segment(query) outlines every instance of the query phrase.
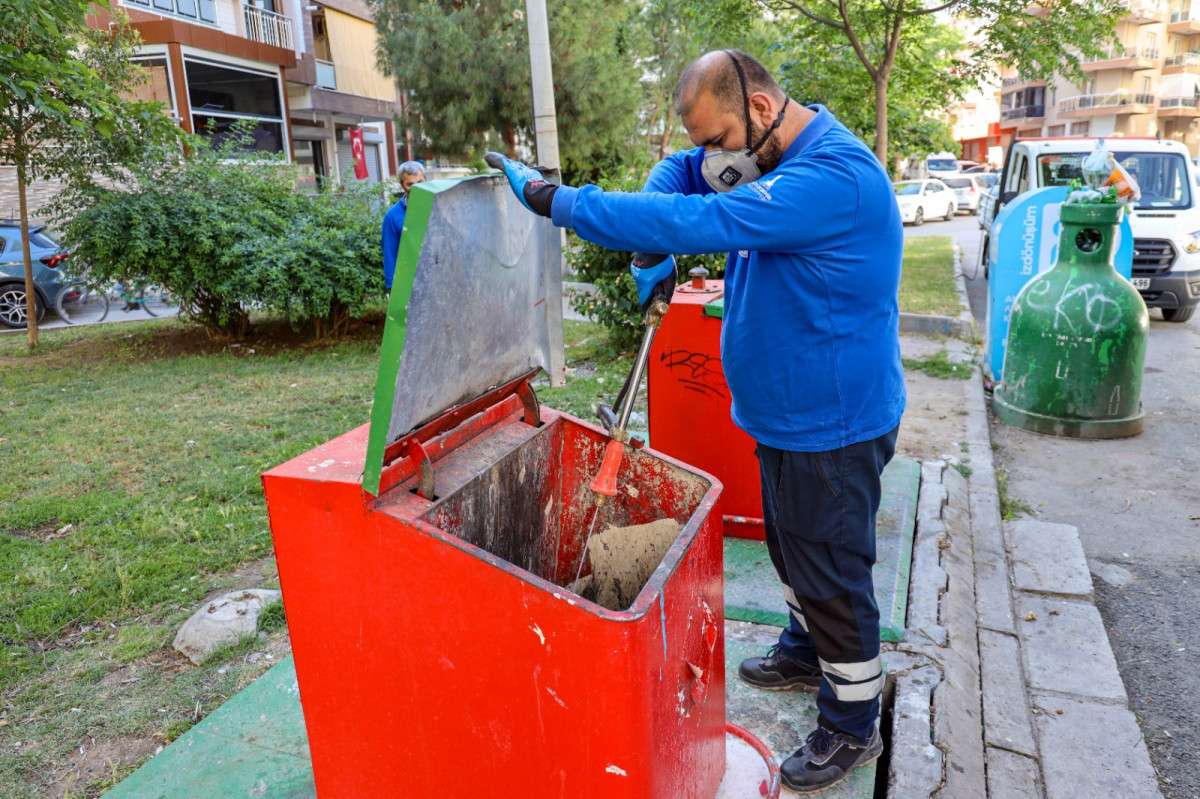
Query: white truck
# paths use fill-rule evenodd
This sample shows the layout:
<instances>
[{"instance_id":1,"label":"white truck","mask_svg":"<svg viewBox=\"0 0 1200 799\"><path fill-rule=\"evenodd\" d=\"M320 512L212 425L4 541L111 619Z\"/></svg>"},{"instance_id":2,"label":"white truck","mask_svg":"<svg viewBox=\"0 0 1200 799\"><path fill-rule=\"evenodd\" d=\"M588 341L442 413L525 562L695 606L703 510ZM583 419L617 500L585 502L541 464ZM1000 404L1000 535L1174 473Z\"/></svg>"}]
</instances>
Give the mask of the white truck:
<instances>
[{"instance_id":1,"label":"white truck","mask_svg":"<svg viewBox=\"0 0 1200 799\"><path fill-rule=\"evenodd\" d=\"M1131 212L1130 222L1134 237L1132 281L1148 306L1160 308L1166 321L1185 322L1192 316L1200 299L1200 190L1197 180L1197 167L1182 142L1116 137L1104 139L1105 145L1139 183L1142 197ZM980 265L986 270L989 246L988 234L998 209L1026 191L1069 184L1073 179L1082 178L1080 163L1098 144L1097 138L1063 137L1018 139L1011 144L998 183L980 200L979 221L984 233L980 249Z\"/></svg>"}]
</instances>

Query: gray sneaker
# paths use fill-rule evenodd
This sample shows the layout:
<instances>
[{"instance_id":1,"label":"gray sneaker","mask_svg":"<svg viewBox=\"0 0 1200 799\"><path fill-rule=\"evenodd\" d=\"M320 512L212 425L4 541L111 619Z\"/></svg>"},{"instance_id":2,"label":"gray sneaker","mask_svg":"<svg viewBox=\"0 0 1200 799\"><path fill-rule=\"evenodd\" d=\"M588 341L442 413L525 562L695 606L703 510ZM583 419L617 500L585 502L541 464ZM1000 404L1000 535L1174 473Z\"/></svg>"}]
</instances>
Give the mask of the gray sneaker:
<instances>
[{"instance_id":1,"label":"gray sneaker","mask_svg":"<svg viewBox=\"0 0 1200 799\"><path fill-rule=\"evenodd\" d=\"M802 793L817 792L841 782L854 768L877 759L882 753L883 745L878 729L874 729L870 738L865 742L843 733L838 733L819 726L815 731L809 734L803 747L784 761L781 767L782 783L790 789Z\"/></svg>"}]
</instances>

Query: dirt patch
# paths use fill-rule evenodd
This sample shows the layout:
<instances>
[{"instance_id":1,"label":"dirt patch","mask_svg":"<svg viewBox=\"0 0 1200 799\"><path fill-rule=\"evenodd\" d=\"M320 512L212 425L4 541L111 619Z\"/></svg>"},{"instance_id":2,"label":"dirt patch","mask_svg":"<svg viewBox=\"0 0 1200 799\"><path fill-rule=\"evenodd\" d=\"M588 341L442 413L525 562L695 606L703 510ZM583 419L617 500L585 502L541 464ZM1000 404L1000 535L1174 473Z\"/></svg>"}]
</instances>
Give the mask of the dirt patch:
<instances>
[{"instance_id":1,"label":"dirt patch","mask_svg":"<svg viewBox=\"0 0 1200 799\"><path fill-rule=\"evenodd\" d=\"M14 538L46 542L66 537L75 527L71 524L63 524L61 520L55 519L32 528L12 529L3 531L4 534Z\"/></svg>"},{"instance_id":2,"label":"dirt patch","mask_svg":"<svg viewBox=\"0 0 1200 799\"><path fill-rule=\"evenodd\" d=\"M612 610L622 610L630 606L680 533L680 524L670 517L645 524L625 527L610 527L592 538L588 546L588 556L592 565L592 579L588 587L596 603Z\"/></svg>"},{"instance_id":3,"label":"dirt patch","mask_svg":"<svg viewBox=\"0 0 1200 799\"><path fill-rule=\"evenodd\" d=\"M140 763L154 752L164 742L154 737L119 736L112 738L89 738L73 749L66 767L53 776L47 788L47 795L59 799L65 796L98 796L99 792L88 788L98 783L108 786L112 781L128 772L133 765Z\"/></svg>"},{"instance_id":4,"label":"dirt patch","mask_svg":"<svg viewBox=\"0 0 1200 799\"><path fill-rule=\"evenodd\" d=\"M921 460L943 459L960 462L965 457L961 444L966 438L965 391L969 381L939 379L911 370L906 370L905 377L908 394L907 406L901 423L897 446L897 454Z\"/></svg>"}]
</instances>

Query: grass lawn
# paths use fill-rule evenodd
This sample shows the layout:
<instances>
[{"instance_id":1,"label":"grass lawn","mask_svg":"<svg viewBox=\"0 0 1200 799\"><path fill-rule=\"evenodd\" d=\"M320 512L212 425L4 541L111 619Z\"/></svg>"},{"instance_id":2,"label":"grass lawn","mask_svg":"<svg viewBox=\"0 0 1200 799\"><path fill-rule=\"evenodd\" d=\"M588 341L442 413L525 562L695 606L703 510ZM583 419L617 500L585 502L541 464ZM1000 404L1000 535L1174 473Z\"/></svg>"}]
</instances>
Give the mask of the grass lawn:
<instances>
[{"instance_id":1,"label":"grass lawn","mask_svg":"<svg viewBox=\"0 0 1200 799\"><path fill-rule=\"evenodd\" d=\"M900 308L902 312L956 316L961 310L955 285L952 242L948 236L924 236L907 239L905 244L900 292Z\"/></svg>"},{"instance_id":2,"label":"grass lawn","mask_svg":"<svg viewBox=\"0 0 1200 799\"><path fill-rule=\"evenodd\" d=\"M368 420L378 355L379 322L362 324L348 339L329 345L262 339L233 344L209 340L202 331L174 320L43 331L40 351L28 356L22 334L0 335L0 457L6 465L0 489L0 796L10 799L47 796L95 796L225 700L288 651L285 626L269 623L258 639L195 667L169 648L176 629L206 595L217 589L273 584L275 575L259 476L262 471ZM632 357L610 351L599 326L567 322L568 385L538 390L543 403L590 418L592 401L613 399Z\"/></svg>"}]
</instances>

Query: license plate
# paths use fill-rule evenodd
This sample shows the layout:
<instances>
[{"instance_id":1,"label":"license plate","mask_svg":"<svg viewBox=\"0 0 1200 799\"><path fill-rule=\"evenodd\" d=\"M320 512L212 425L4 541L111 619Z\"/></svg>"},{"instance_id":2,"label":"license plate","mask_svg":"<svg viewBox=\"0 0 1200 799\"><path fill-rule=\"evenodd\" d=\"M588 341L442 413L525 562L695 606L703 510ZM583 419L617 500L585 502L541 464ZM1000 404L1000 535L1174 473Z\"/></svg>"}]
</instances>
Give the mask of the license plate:
<instances>
[{"instance_id":1,"label":"license plate","mask_svg":"<svg viewBox=\"0 0 1200 799\"><path fill-rule=\"evenodd\" d=\"M1135 288L1141 290L1149 290L1151 281L1150 278L1132 278L1132 283Z\"/></svg>"}]
</instances>

